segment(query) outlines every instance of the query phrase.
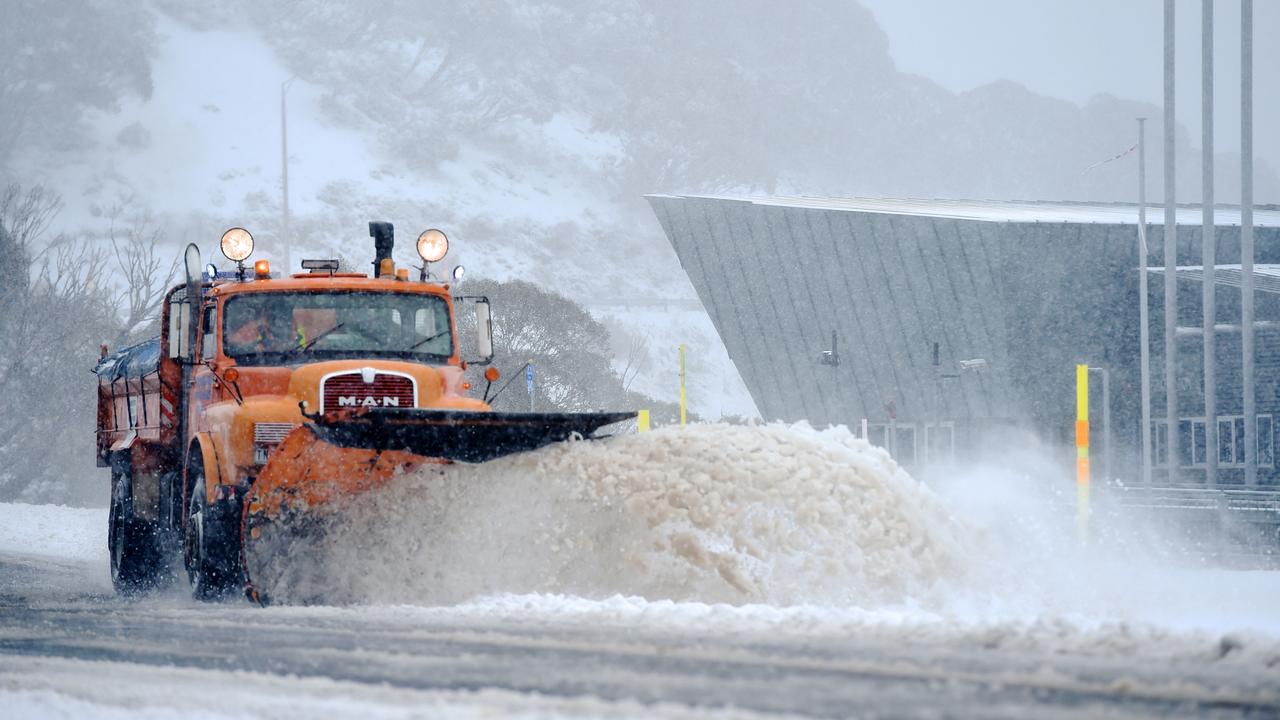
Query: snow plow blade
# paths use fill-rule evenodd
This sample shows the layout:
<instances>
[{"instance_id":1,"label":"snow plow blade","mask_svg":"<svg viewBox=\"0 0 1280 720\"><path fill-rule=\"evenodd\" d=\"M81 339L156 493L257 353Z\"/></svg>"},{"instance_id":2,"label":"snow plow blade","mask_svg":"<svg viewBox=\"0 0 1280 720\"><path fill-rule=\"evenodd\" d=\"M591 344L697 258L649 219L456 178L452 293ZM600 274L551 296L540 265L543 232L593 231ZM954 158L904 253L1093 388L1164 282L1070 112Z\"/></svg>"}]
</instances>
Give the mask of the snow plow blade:
<instances>
[{"instance_id":1,"label":"snow plow blade","mask_svg":"<svg viewBox=\"0 0 1280 720\"><path fill-rule=\"evenodd\" d=\"M589 438L602 427L636 417L634 412L592 413L509 413L411 409L373 409L328 414L296 429L281 442L245 496L241 531L243 567L248 598L264 605L274 602L305 604L346 602L351 599L336 596L325 580L327 563L346 561L332 554L336 551L351 553L352 549L330 548L324 539L331 525L343 515L342 501L381 487L396 475L428 463L483 462L578 437Z\"/></svg>"},{"instance_id":2,"label":"snow plow blade","mask_svg":"<svg viewBox=\"0 0 1280 720\"><path fill-rule=\"evenodd\" d=\"M431 458L476 463L566 440L575 434L586 439L603 426L635 418L635 412L593 413L514 413L394 409L378 409L337 421L316 423L312 428L323 441L341 447L404 451Z\"/></svg>"}]
</instances>

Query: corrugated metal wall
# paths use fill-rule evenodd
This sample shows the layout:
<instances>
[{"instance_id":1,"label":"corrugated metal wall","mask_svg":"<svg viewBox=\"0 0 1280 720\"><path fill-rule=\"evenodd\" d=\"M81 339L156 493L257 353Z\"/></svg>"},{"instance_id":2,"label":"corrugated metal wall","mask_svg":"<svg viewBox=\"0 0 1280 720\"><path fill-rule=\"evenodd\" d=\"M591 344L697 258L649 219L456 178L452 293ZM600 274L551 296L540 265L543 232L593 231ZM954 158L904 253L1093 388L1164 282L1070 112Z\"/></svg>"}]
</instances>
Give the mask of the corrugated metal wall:
<instances>
[{"instance_id":1,"label":"corrugated metal wall","mask_svg":"<svg viewBox=\"0 0 1280 720\"><path fill-rule=\"evenodd\" d=\"M816 425L888 421L890 402L900 423L956 422L957 433L1009 424L1029 426L1046 439L1071 442L1075 363L1084 361L1111 372L1113 433L1118 453L1136 458L1139 406L1136 228L1132 224L1004 222L868 212L844 208L800 207L716 198L652 196L650 203L762 414L768 419L807 420ZM1280 373L1280 332L1259 333L1259 412L1280 412L1276 380ZM1224 414L1239 401L1239 337L1220 340L1219 391ZM1161 278L1151 277L1153 416L1162 413ZM1280 228L1258 228L1258 262L1280 262ZM1179 227L1180 263L1199 263L1199 227ZM1183 324L1199 325L1199 287L1183 287L1178 295ZM1239 228L1223 227L1219 241L1220 262L1238 262ZM1198 341L1183 340L1183 364L1189 382L1199 374ZM819 363L819 354L830 346L832 330L838 334L841 363L836 368ZM1238 312L1238 290L1219 289L1221 318ZM1150 265L1162 264L1159 225L1150 231ZM1261 298L1258 318L1280 318L1280 302ZM1183 398L1184 414L1201 402L1197 384ZM979 369L962 369L961 361L983 360Z\"/></svg>"}]
</instances>

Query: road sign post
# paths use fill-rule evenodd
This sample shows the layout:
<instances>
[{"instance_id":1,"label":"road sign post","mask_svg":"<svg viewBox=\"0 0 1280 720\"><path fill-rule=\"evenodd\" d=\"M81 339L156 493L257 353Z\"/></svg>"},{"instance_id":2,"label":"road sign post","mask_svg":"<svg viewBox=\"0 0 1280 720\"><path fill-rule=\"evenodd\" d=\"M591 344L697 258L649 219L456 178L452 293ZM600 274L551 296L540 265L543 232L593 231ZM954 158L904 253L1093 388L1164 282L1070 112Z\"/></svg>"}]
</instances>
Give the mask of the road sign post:
<instances>
[{"instance_id":1,"label":"road sign post","mask_svg":"<svg viewBox=\"0 0 1280 720\"><path fill-rule=\"evenodd\" d=\"M1077 517L1079 536L1082 543L1086 543L1088 538L1090 466L1089 453L1088 365L1079 363L1076 367L1077 403L1076 438L1077 458L1076 462L1077 474Z\"/></svg>"},{"instance_id":2,"label":"road sign post","mask_svg":"<svg viewBox=\"0 0 1280 720\"><path fill-rule=\"evenodd\" d=\"M529 398L529 411L534 413L534 366L531 362L526 365L526 370L525 374L526 378L527 390Z\"/></svg>"}]
</instances>

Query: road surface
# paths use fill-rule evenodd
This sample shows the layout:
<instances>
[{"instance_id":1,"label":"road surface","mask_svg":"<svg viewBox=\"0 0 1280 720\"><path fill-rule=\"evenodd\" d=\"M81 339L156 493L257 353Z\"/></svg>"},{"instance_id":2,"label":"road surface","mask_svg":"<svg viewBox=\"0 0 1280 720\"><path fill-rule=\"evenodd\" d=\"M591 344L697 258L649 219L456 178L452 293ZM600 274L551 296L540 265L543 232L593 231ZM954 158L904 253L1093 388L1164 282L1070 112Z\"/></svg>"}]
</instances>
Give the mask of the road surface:
<instances>
[{"instance_id":1,"label":"road surface","mask_svg":"<svg viewBox=\"0 0 1280 720\"><path fill-rule=\"evenodd\" d=\"M596 601L552 596L490 598L452 607L257 608L237 602L205 606L185 598L179 589L141 602L117 599L103 586L104 566L93 560L14 552L0 553L0 696L0 705L43 716L344 717L613 716L656 717L1280 717L1280 651L1273 642L1231 636L1165 635L1157 630L1105 627L1088 630L1066 624L952 626L943 619L908 613L833 613L822 609L744 608L617 598Z\"/></svg>"}]
</instances>

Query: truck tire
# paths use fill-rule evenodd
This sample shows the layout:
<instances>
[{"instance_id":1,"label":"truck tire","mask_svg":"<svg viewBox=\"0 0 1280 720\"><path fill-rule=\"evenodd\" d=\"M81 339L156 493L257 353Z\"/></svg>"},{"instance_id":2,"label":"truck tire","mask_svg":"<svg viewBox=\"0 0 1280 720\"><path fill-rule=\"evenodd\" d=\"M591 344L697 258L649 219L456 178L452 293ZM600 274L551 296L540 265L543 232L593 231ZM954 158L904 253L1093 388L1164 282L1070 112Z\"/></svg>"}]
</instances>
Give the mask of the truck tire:
<instances>
[{"instance_id":1,"label":"truck tire","mask_svg":"<svg viewBox=\"0 0 1280 720\"><path fill-rule=\"evenodd\" d=\"M188 486L187 514L184 527L183 556L193 596L196 600L211 601L223 599L244 584L241 579L239 526L231 520L235 513L223 518L210 510L206 495L203 462L199 449L195 448L190 455L187 472Z\"/></svg>"},{"instance_id":2,"label":"truck tire","mask_svg":"<svg viewBox=\"0 0 1280 720\"><path fill-rule=\"evenodd\" d=\"M132 474L127 459L113 463L111 502L109 514L108 543L112 584L118 594L131 596L145 593L159 588L168 574L162 546L162 540L157 523L138 518L133 513Z\"/></svg>"}]
</instances>

